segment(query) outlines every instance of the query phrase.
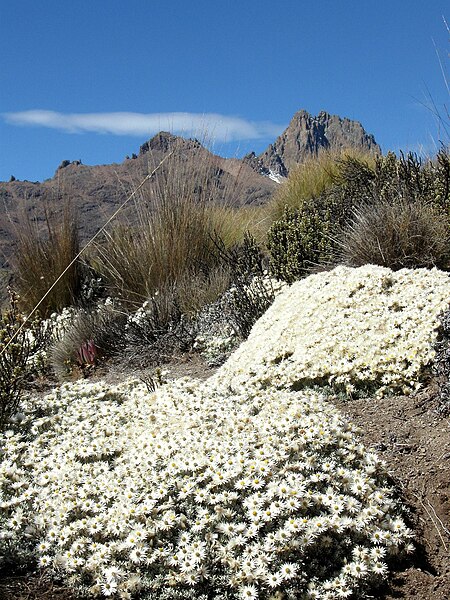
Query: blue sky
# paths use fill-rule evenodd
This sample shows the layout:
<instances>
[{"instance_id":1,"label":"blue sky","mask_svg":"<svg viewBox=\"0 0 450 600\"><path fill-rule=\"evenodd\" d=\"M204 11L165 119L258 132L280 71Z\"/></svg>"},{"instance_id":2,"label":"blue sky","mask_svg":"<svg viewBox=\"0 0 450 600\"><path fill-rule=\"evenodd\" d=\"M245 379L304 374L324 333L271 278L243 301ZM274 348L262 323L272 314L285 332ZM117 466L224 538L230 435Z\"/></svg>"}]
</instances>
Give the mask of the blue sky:
<instances>
[{"instance_id":1,"label":"blue sky","mask_svg":"<svg viewBox=\"0 0 450 600\"><path fill-rule=\"evenodd\" d=\"M315 0L221 0L78 0L70 3L59 0L0 0L0 180L7 180L12 176L33 181L51 177L62 159L81 160L86 164L120 162L161 128L179 134L214 137L214 150L221 155L241 155L251 150L261 152L286 127L295 112L303 108L315 115L322 110L360 121L369 133L373 133L383 149L432 151L441 136L435 118L425 106L432 99L443 115L449 97L436 53L436 47L446 70L448 66L448 34L442 16L450 22L447 2L436 0L379 0L375 1Z\"/></svg>"}]
</instances>

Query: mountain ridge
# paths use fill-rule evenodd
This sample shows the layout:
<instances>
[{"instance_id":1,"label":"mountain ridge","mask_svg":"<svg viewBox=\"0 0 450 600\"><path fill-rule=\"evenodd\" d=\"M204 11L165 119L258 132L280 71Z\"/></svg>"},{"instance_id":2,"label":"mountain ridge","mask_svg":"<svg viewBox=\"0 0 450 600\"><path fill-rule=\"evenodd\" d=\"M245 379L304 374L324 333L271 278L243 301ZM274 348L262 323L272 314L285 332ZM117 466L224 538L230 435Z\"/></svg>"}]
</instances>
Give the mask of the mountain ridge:
<instances>
[{"instance_id":1,"label":"mountain ridge","mask_svg":"<svg viewBox=\"0 0 450 600\"><path fill-rule=\"evenodd\" d=\"M358 148L372 152L381 153L381 149L375 140L374 135L367 133L359 121L321 111L315 117L307 111L302 109L295 113L286 129L263 152L258 155L254 152L249 153L240 159L222 159L226 160L242 160L258 173L268 176L269 172L282 177L287 177L291 168L296 164L302 162L311 156L316 156L320 151L333 149ZM91 165L84 165L81 160L63 160L56 169L53 177L40 181L19 180L14 178L8 182L0 180L0 185L20 181L27 183L38 184L53 180L59 170L72 165L93 168L122 164L126 161L135 159L151 151L160 151L169 152L175 143L179 145L184 142L188 148L206 148L195 138L184 138L165 131L161 131L141 144L138 154L133 153L130 159L128 155L122 163L118 163Z\"/></svg>"},{"instance_id":2,"label":"mountain ridge","mask_svg":"<svg viewBox=\"0 0 450 600\"><path fill-rule=\"evenodd\" d=\"M205 196L205 185L208 189L208 199L222 203L231 201L226 196L227 190L233 190L233 206L260 204L268 201L278 186L295 164L330 148L354 147L379 153L380 149L372 134L367 134L359 122L322 112L315 118L303 109L295 114L285 131L260 155L252 153L242 159L221 157L214 154L195 139L187 139L162 131L140 145L139 153L126 158L120 163L93 166L85 165L79 160L63 160L57 168L53 177L41 182L20 181L0 182L0 269L7 265L14 248L14 223L19 222L19 213L25 211L32 215L38 226L45 222L45 213L49 205L53 211L62 213L65 200L69 200L78 217L82 241L91 238L124 200L170 152L174 155L159 169L158 180L174 176L175 170L167 162L176 161L176 177L188 181L204 179L204 183L194 187ZM158 182L154 180L146 182L148 198L157 193ZM127 206L123 215L133 221L132 207Z\"/></svg>"}]
</instances>

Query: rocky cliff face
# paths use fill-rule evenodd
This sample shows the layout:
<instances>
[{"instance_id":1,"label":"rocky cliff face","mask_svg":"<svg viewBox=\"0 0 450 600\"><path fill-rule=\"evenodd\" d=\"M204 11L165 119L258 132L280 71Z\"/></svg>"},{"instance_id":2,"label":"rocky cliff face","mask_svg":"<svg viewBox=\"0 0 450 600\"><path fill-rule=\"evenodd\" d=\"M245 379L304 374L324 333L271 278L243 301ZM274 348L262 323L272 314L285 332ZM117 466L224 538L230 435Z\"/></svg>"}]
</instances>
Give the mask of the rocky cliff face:
<instances>
[{"instance_id":1,"label":"rocky cliff face","mask_svg":"<svg viewBox=\"0 0 450 600\"><path fill-rule=\"evenodd\" d=\"M311 115L304 109L295 114L286 130L261 154L257 157L254 152L246 156L244 160L257 171L273 178L287 177L291 168L323 150L332 149L354 148L370 152L381 153L381 149L375 140L374 136L367 133L359 122L326 113L322 111L315 117Z\"/></svg>"}]
</instances>

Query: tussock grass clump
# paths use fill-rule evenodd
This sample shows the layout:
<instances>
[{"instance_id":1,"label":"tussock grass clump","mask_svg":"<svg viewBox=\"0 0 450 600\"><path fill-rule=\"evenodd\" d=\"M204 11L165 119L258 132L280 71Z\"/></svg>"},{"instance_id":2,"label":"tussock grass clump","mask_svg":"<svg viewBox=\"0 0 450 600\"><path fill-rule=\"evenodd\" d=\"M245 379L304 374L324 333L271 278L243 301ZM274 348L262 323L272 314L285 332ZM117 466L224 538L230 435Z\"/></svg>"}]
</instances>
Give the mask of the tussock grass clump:
<instances>
[{"instance_id":1,"label":"tussock grass clump","mask_svg":"<svg viewBox=\"0 0 450 600\"><path fill-rule=\"evenodd\" d=\"M17 247L13 264L15 275L15 286L19 294L21 308L26 312L31 312L35 306L39 303L53 284L77 255L80 249L77 220L72 209L66 204L61 217L47 210L45 214L45 225L46 231L42 231L30 215L23 215L15 229ZM83 270L80 262L76 261L67 271L58 283L40 304L39 310L43 317L47 317L53 312L76 303L80 295L83 282Z\"/></svg>"},{"instance_id":2,"label":"tussock grass clump","mask_svg":"<svg viewBox=\"0 0 450 600\"><path fill-rule=\"evenodd\" d=\"M51 365L58 376L63 377L71 374L75 371L85 374L98 363L100 359L109 357L123 350L125 343L125 328L128 316L110 306L101 305L93 309L78 309L58 332L58 338L53 343L49 352Z\"/></svg>"},{"instance_id":3,"label":"tussock grass clump","mask_svg":"<svg viewBox=\"0 0 450 600\"><path fill-rule=\"evenodd\" d=\"M132 305L139 305L159 288L170 282L175 282L188 271L206 269L214 265L214 246L211 236L213 232L212 222L205 206L201 206L188 198L163 199L139 226L133 229L123 223L106 235L106 244L97 246L98 260L97 264L112 295L116 296Z\"/></svg>"},{"instance_id":4,"label":"tussock grass clump","mask_svg":"<svg viewBox=\"0 0 450 600\"><path fill-rule=\"evenodd\" d=\"M193 317L204 307L213 303L230 287L232 279L232 273L226 264L220 264L210 269L207 273L201 272L195 273L185 273L177 282L178 301L182 314Z\"/></svg>"},{"instance_id":5,"label":"tussock grass clump","mask_svg":"<svg viewBox=\"0 0 450 600\"><path fill-rule=\"evenodd\" d=\"M402 155L398 158L392 153L377 158L373 174L365 173L356 165L349 165L354 181L355 205L338 236L337 259L350 266L359 266L365 264L376 264L394 269L436 266L440 268L447 268L450 253L449 238L450 165L449 154L442 149L435 159L424 162L414 154ZM350 179L347 172L346 181Z\"/></svg>"},{"instance_id":6,"label":"tussock grass clump","mask_svg":"<svg viewBox=\"0 0 450 600\"><path fill-rule=\"evenodd\" d=\"M352 149L338 151L321 152L318 156L311 158L300 164L290 173L287 181L279 189L270 204L271 221L281 218L286 206L294 210L301 210L304 202L322 196L335 185L337 181L345 181L342 175L345 166L353 161L365 168L372 169L375 163L375 156Z\"/></svg>"},{"instance_id":7,"label":"tussock grass clump","mask_svg":"<svg viewBox=\"0 0 450 600\"><path fill-rule=\"evenodd\" d=\"M402 200L391 202L381 200L371 205L366 203L354 210L351 221L343 231L338 242L340 263L356 267L366 264L373 264L388 267L394 270L405 268L436 267L443 269L449 267L450 249L449 224L443 213L434 206L420 201L409 202Z\"/></svg>"},{"instance_id":8,"label":"tussock grass clump","mask_svg":"<svg viewBox=\"0 0 450 600\"><path fill-rule=\"evenodd\" d=\"M97 256L95 263L112 293L131 305L139 305L166 284L178 282L189 277L195 279L200 275L200 280L220 264L215 249L214 238L220 236L229 246L237 243L246 226L249 217L243 216L233 207L233 200L239 193L239 188L234 180L220 178L213 160L200 165L195 160L174 154L165 165L164 170L158 173L155 184L144 191L136 204L137 224L121 223L105 236L105 242L96 246ZM188 178L185 173L190 170L185 160L191 160L193 172Z\"/></svg>"}]
</instances>

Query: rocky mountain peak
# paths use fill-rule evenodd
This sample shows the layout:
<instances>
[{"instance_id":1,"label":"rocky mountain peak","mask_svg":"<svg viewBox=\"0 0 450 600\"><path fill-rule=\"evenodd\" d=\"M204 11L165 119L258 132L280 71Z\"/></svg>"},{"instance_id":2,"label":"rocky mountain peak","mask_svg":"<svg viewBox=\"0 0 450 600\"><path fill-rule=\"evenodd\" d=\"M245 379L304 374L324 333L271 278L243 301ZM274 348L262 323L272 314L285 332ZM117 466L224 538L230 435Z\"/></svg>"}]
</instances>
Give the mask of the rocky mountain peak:
<instances>
[{"instance_id":1,"label":"rocky mountain peak","mask_svg":"<svg viewBox=\"0 0 450 600\"><path fill-rule=\"evenodd\" d=\"M202 144L197 139L187 139L180 136L177 136L165 131L161 131L152 138L140 146L139 155L143 155L151 151L167 153L175 148L183 150L203 148Z\"/></svg>"},{"instance_id":2,"label":"rocky mountain peak","mask_svg":"<svg viewBox=\"0 0 450 600\"><path fill-rule=\"evenodd\" d=\"M140 147L139 151L139 155L143 155L150 151L159 151L166 152L170 150L178 139L177 136L165 131L161 131L149 140L143 143Z\"/></svg>"},{"instance_id":3,"label":"rocky mountain peak","mask_svg":"<svg viewBox=\"0 0 450 600\"><path fill-rule=\"evenodd\" d=\"M300 110L295 114L286 130L261 154L257 157L253 152L243 159L257 171L273 178L280 177L287 177L292 167L317 154L322 150L352 148L381 154L381 149L372 134L368 134L359 122L321 111L317 116L313 116L305 110Z\"/></svg>"}]
</instances>

